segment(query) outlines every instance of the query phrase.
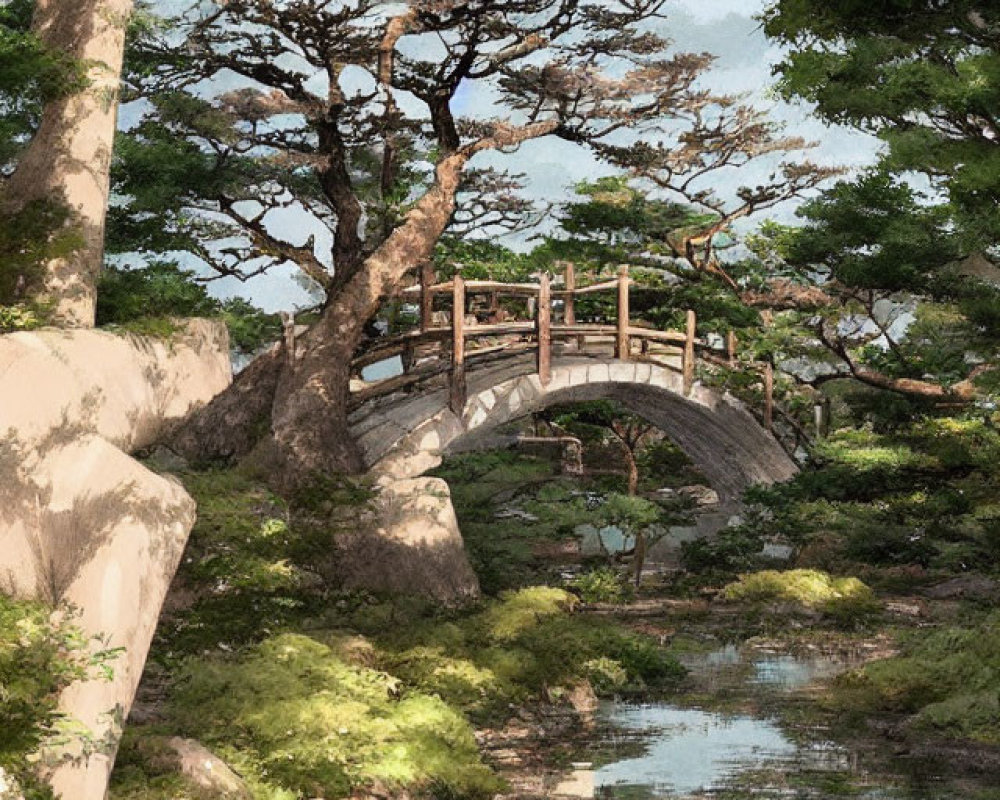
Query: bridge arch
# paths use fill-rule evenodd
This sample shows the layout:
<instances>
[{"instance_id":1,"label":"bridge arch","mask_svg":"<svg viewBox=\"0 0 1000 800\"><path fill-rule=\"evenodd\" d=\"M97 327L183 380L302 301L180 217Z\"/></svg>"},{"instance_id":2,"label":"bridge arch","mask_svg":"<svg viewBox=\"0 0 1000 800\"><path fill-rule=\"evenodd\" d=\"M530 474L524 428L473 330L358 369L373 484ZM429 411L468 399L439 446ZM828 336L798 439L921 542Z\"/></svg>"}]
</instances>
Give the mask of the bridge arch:
<instances>
[{"instance_id":1,"label":"bridge arch","mask_svg":"<svg viewBox=\"0 0 1000 800\"><path fill-rule=\"evenodd\" d=\"M388 481L416 477L439 465L444 455L464 440L551 405L609 397L664 431L691 459L712 484L723 503L736 503L747 486L757 483L769 484L789 479L798 471L795 462L738 400L697 383L686 396L682 376L672 369L649 363L564 357L554 362L549 383L543 386L537 374L513 374L509 366L469 372L469 396L460 415L449 409L446 388L387 399L352 416L353 430L367 465L379 479Z\"/></svg>"}]
</instances>

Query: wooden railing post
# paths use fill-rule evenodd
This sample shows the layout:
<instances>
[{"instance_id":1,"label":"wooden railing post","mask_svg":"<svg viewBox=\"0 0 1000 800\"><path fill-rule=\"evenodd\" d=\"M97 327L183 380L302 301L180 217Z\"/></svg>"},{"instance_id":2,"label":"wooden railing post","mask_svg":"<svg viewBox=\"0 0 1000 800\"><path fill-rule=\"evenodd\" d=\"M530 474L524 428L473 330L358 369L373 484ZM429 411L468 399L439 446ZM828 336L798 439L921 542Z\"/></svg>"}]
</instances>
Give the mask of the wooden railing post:
<instances>
[{"instance_id":1,"label":"wooden railing post","mask_svg":"<svg viewBox=\"0 0 1000 800\"><path fill-rule=\"evenodd\" d=\"M774 404L773 396L774 384L774 371L773 366L770 362L766 362L764 369L764 399L765 407L764 411L765 423L765 427L769 432L773 432Z\"/></svg>"},{"instance_id":2,"label":"wooden railing post","mask_svg":"<svg viewBox=\"0 0 1000 800\"><path fill-rule=\"evenodd\" d=\"M464 409L466 398L465 354L464 328L465 316L465 285L464 280L460 273L456 272L453 281L452 335L453 341L452 366L450 384L450 408L457 414L461 414Z\"/></svg>"},{"instance_id":3,"label":"wooden railing post","mask_svg":"<svg viewBox=\"0 0 1000 800\"><path fill-rule=\"evenodd\" d=\"M552 343L551 328L551 290L550 275L546 272L540 276L537 315L537 369L540 381L543 386L547 385L551 379L551 347Z\"/></svg>"},{"instance_id":4,"label":"wooden railing post","mask_svg":"<svg viewBox=\"0 0 1000 800\"><path fill-rule=\"evenodd\" d=\"M421 288L420 301L420 328L421 332L425 332L432 327L433 299L433 295L430 289L434 282L435 274L432 262L427 260L421 264L420 271L420 284Z\"/></svg>"},{"instance_id":5,"label":"wooden railing post","mask_svg":"<svg viewBox=\"0 0 1000 800\"><path fill-rule=\"evenodd\" d=\"M564 262L564 280L566 293L564 307L564 323L567 325L576 325L575 306L576 279L575 272L575 264L572 262ZM577 350L581 352L585 349L585 337L582 335L578 335L575 340Z\"/></svg>"},{"instance_id":6,"label":"wooden railing post","mask_svg":"<svg viewBox=\"0 0 1000 800\"><path fill-rule=\"evenodd\" d=\"M629 296L629 287L630 281L628 275L629 265L620 265L618 279L618 296L617 329L615 352L615 359L628 360L630 357L630 341L628 331L630 325Z\"/></svg>"},{"instance_id":7,"label":"wooden railing post","mask_svg":"<svg viewBox=\"0 0 1000 800\"><path fill-rule=\"evenodd\" d=\"M729 367L735 369L737 365L737 338L734 331L729 331L727 335L726 344Z\"/></svg>"},{"instance_id":8,"label":"wooden railing post","mask_svg":"<svg viewBox=\"0 0 1000 800\"><path fill-rule=\"evenodd\" d=\"M697 320L695 311L689 309L686 313L686 324L685 341L682 359L683 389L685 395L689 395L693 387L695 371L695 345Z\"/></svg>"},{"instance_id":9,"label":"wooden railing post","mask_svg":"<svg viewBox=\"0 0 1000 800\"><path fill-rule=\"evenodd\" d=\"M576 324L575 311L575 292L576 288L575 265L571 262L564 262L564 281L566 294L564 304L564 322L567 326Z\"/></svg>"}]
</instances>

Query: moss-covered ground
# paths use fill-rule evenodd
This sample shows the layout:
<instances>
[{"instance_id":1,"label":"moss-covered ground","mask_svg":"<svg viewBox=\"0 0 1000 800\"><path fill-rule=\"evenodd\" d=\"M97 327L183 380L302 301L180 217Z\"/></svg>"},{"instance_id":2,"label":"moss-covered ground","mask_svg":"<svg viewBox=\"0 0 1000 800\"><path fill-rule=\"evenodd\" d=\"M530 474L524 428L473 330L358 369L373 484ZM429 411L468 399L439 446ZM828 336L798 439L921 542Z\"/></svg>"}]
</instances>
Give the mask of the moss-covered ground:
<instances>
[{"instance_id":1,"label":"moss-covered ground","mask_svg":"<svg viewBox=\"0 0 1000 800\"><path fill-rule=\"evenodd\" d=\"M575 554L577 525L593 520L603 498L623 488L614 474L585 480L562 476L553 462L502 451L450 458L436 473L449 482L468 551L485 593L481 603L465 609L442 610L416 598L388 598L340 590L330 537L359 517L369 496L363 487L332 483L289 502L274 496L261 481L236 471L188 472L181 476L199 503L199 518L151 654L140 703L152 708L148 723L128 728L111 793L116 800L200 797L156 751L164 736L191 736L214 750L246 779L256 798L379 796L488 798L503 782L484 758L475 731L499 728L531 703L559 703L584 684L606 694L671 691L685 680L678 660L729 643L761 642L786 651L848 653L863 665L781 707L780 714L793 728L824 727L869 740L874 729L911 742L949 741L981 748L1000 745L1000 629L990 598L924 595L929 586L969 574L991 586L1000 539L1000 438L990 420L927 419L887 433L854 429L818 444L812 466L787 485L751 492L743 524L684 548L681 571L647 577L637 589L630 586L628 565L610 557L583 564ZM744 697L685 685L686 702L757 713ZM789 546L793 556L780 564L763 552L765 543ZM662 452L663 472L677 471L676 453ZM571 758L556 746L552 760Z\"/></svg>"},{"instance_id":2,"label":"moss-covered ground","mask_svg":"<svg viewBox=\"0 0 1000 800\"><path fill-rule=\"evenodd\" d=\"M561 698L584 683L606 692L666 690L678 684L685 672L667 650L647 636L578 612L578 595L539 580L530 544L505 535L509 548L473 550L481 575L503 574L477 606L446 611L416 598L384 598L339 590L330 537L362 512L368 493L350 485L328 485L288 503L273 495L261 482L237 471L189 472L180 476L199 504L199 516L155 641L139 701L153 709L149 723L129 726L113 779L111 796L120 800L200 797L154 745L172 735L194 738L217 753L246 780L256 798L345 797L356 795L467 798L491 797L503 783L482 758L474 733L476 727L503 723L520 704ZM545 519L546 533L534 532L532 543L564 536L557 497L570 501L568 487L534 480L552 474L549 464L526 459L510 465L506 486L540 486L544 495L532 507Z\"/></svg>"}]
</instances>

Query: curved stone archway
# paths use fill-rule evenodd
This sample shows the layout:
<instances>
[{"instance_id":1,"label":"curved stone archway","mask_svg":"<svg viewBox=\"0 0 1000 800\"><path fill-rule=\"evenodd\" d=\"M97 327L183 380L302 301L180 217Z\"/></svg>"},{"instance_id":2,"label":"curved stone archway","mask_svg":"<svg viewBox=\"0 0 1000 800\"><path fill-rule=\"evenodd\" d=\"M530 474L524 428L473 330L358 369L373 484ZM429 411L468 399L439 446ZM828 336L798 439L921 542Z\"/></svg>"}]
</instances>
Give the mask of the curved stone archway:
<instances>
[{"instance_id":1,"label":"curved stone archway","mask_svg":"<svg viewBox=\"0 0 1000 800\"><path fill-rule=\"evenodd\" d=\"M789 479L799 469L775 439L754 418L738 400L697 384L688 397L683 394L683 378L672 370L652 364L565 357L553 365L551 381L543 387L537 375L512 375L511 365L484 369L470 375L470 396L460 416L447 408L443 390L398 399L354 419L354 431L371 472L382 482L413 478L437 466L446 452L469 437L554 404L610 397L663 430L691 459L712 484L723 502L737 502L745 489L753 483L769 484Z\"/></svg>"}]
</instances>

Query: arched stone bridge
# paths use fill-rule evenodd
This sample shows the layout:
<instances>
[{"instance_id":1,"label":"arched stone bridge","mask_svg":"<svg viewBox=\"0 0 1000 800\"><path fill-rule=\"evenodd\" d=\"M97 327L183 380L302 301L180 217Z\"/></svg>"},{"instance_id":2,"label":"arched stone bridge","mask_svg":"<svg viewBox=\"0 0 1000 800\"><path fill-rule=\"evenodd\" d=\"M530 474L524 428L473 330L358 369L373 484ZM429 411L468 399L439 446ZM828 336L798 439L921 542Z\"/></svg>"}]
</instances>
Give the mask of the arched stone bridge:
<instances>
[{"instance_id":1,"label":"arched stone bridge","mask_svg":"<svg viewBox=\"0 0 1000 800\"><path fill-rule=\"evenodd\" d=\"M583 355L563 355L553 358L549 380L543 386L533 356L529 354L497 364L486 364L467 370L468 396L459 414L450 408L448 386L426 387L412 394L397 393L368 401L351 415L352 431L360 446L367 466L379 477L391 480L416 477L439 464L444 454L472 437L553 404L611 398L664 431L692 460L713 485L723 502L735 502L750 484L780 482L793 476L798 468L778 442L738 400L699 384L686 387L683 375L667 366Z\"/></svg>"}]
</instances>

